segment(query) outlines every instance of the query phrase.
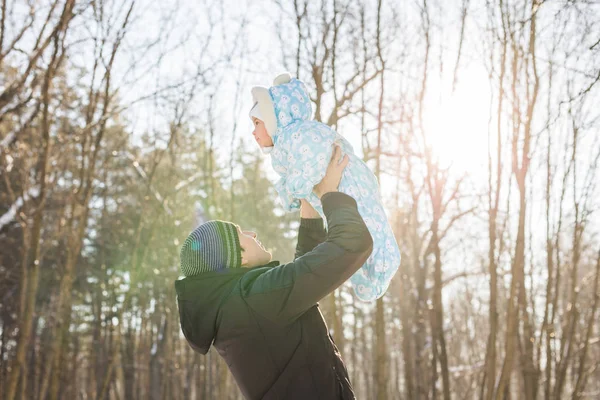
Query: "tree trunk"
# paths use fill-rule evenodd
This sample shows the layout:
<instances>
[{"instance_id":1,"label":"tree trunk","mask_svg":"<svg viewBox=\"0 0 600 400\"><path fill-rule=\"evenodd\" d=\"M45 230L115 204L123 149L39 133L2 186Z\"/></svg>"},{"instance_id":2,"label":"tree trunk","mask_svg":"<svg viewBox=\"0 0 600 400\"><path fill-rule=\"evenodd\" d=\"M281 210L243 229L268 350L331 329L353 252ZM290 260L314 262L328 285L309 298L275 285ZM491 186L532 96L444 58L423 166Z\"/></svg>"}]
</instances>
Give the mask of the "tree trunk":
<instances>
[{"instance_id":1,"label":"tree trunk","mask_svg":"<svg viewBox=\"0 0 600 400\"><path fill-rule=\"evenodd\" d=\"M65 4L54 35L54 50L47 71L45 72L42 93L43 108L41 125L42 153L40 157L37 177L40 187L38 197L34 200L35 212L33 218L33 225L30 233L26 235L30 240L28 246L27 256L23 258L21 280L21 286L19 328L19 337L16 354L7 385L7 398L11 399L15 397L21 371L25 364L26 353L30 343L32 323L35 311L35 299L37 292L40 261L40 236L47 193L46 180L49 173L50 135L50 90L52 86L52 82L64 56L60 34L66 31L68 24L72 18L71 14L74 4L74 0L69 0Z\"/></svg>"},{"instance_id":2,"label":"tree trunk","mask_svg":"<svg viewBox=\"0 0 600 400\"><path fill-rule=\"evenodd\" d=\"M376 345L376 361L375 365L376 387L375 389L376 393L375 399L380 400L387 400L387 384L389 380L388 361L388 350L386 344L385 319L384 310L384 302L383 298L379 298L376 302L375 329Z\"/></svg>"},{"instance_id":3,"label":"tree trunk","mask_svg":"<svg viewBox=\"0 0 600 400\"><path fill-rule=\"evenodd\" d=\"M585 370L589 349L590 340L595 322L597 322L595 318L596 312L600 299L599 283L600 279L600 252L599 250L597 259L594 284L592 293L593 295L593 303L591 309L589 318L587 323L587 327L584 342L579 361L579 366L577 370L577 377L574 389L573 388L572 399L575 400L581 399L587 378Z\"/></svg>"},{"instance_id":4,"label":"tree trunk","mask_svg":"<svg viewBox=\"0 0 600 400\"><path fill-rule=\"evenodd\" d=\"M500 193L502 182L502 137L501 132L502 118L497 118L496 135L496 182L493 200L492 199L493 186L492 185L492 156L488 149L488 219L489 223L488 228L489 242L488 259L490 278L489 334L486 351L485 367L485 374L487 381L485 387L485 400L492 400L494 393L496 378L496 366L497 358L496 353L497 331L498 331L497 286L496 246L497 224L497 216L499 205ZM500 61L500 72L498 80L499 85L497 115L502 115L504 95L504 79L506 68L506 54L507 46L506 29L504 25L504 17L502 16L503 37L502 38L502 49ZM502 0L500 0L500 7L502 7Z\"/></svg>"},{"instance_id":5,"label":"tree trunk","mask_svg":"<svg viewBox=\"0 0 600 400\"><path fill-rule=\"evenodd\" d=\"M435 319L435 333L433 331L434 339L439 347L439 357L442 377L444 400L450 400L450 386L448 364L446 345L444 332L443 321L442 287L441 256L441 252L439 246L437 230L437 223L436 221L432 240L433 242L435 259L434 266L434 296L433 300Z\"/></svg>"},{"instance_id":6,"label":"tree trunk","mask_svg":"<svg viewBox=\"0 0 600 400\"><path fill-rule=\"evenodd\" d=\"M415 359L413 351L413 327L412 323L413 319L409 314L412 308L409 303L410 299L410 286L408 280L408 274L404 274L402 270L401 271L402 275L401 286L399 293L400 313L402 328L402 352L404 364L405 397L409 399L417 399L418 397L414 387L414 367Z\"/></svg>"}]
</instances>

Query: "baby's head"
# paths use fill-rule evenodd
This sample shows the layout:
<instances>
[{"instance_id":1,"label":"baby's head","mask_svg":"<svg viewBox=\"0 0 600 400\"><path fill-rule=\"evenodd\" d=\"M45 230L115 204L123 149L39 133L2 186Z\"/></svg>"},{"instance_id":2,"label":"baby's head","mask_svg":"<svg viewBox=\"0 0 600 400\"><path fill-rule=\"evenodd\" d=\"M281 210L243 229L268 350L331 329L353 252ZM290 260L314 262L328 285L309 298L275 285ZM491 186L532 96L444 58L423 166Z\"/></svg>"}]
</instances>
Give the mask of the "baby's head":
<instances>
[{"instance_id":1,"label":"baby's head","mask_svg":"<svg viewBox=\"0 0 600 400\"><path fill-rule=\"evenodd\" d=\"M252 108L249 114L253 124L254 129L253 131L253 135L255 139L258 144L262 149L269 148L273 146L273 142L271 137L268 132L265 124L260 113L258 102L256 102Z\"/></svg>"},{"instance_id":2,"label":"baby's head","mask_svg":"<svg viewBox=\"0 0 600 400\"><path fill-rule=\"evenodd\" d=\"M272 150L274 145L273 138L276 134L278 128L278 124L275 112L275 107L271 93L269 88L261 86L254 86L251 91L254 103L250 113L250 117L254 126L253 135L256 141L264 153L268 153ZM275 91L275 86L287 83L292 79L290 73L284 73L275 78L272 89Z\"/></svg>"}]
</instances>

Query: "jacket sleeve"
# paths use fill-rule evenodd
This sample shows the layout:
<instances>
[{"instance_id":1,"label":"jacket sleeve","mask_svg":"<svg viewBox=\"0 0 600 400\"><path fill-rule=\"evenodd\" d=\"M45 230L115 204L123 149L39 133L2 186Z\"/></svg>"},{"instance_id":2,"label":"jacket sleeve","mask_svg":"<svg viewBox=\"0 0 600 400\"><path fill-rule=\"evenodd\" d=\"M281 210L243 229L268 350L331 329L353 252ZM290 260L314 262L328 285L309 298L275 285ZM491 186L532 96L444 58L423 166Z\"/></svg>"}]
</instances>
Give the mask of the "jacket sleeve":
<instances>
[{"instance_id":1,"label":"jacket sleeve","mask_svg":"<svg viewBox=\"0 0 600 400\"><path fill-rule=\"evenodd\" d=\"M313 250L318 245L325 241L327 239L327 235L322 218L301 218L300 225L298 234L298 238L294 260Z\"/></svg>"},{"instance_id":2,"label":"jacket sleeve","mask_svg":"<svg viewBox=\"0 0 600 400\"><path fill-rule=\"evenodd\" d=\"M326 241L318 245L313 249L290 263L277 266L259 274L246 274L242 281L242 295L249 306L256 312L270 319L284 324L292 322L307 310L350 278L364 263L372 252L373 244L372 238L362 218L358 212L355 200L351 197L342 193L334 192L322 196L322 202L329 229Z\"/></svg>"}]
</instances>

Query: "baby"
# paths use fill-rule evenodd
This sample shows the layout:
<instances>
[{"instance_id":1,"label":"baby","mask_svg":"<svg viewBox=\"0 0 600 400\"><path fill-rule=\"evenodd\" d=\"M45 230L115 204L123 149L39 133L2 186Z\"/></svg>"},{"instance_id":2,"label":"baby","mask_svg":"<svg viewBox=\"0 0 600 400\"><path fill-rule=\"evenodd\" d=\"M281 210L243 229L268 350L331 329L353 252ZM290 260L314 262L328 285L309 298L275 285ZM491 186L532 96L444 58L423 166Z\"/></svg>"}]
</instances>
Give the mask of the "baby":
<instances>
[{"instance_id":1,"label":"baby","mask_svg":"<svg viewBox=\"0 0 600 400\"><path fill-rule=\"evenodd\" d=\"M380 197L377 179L367 166L354 152L348 141L325 124L312 120L312 107L305 84L286 73L278 76L271 87L253 87L252 92L254 104L250 112L254 127L254 136L263 153L270 154L273 168L280 176L276 189L287 212L299 209L300 203L299 199L306 199L323 218L324 216L320 201L313 192L313 187L323 179L333 150L333 144L337 143L349 158L349 163L345 170L338 190L351 196L356 200L359 212L363 218L373 238L373 251L370 257L360 270L351 277L350 281L358 298L365 301L372 301L382 296L387 289L392 278L400 265L401 256L392 229L388 222Z\"/></svg>"}]
</instances>

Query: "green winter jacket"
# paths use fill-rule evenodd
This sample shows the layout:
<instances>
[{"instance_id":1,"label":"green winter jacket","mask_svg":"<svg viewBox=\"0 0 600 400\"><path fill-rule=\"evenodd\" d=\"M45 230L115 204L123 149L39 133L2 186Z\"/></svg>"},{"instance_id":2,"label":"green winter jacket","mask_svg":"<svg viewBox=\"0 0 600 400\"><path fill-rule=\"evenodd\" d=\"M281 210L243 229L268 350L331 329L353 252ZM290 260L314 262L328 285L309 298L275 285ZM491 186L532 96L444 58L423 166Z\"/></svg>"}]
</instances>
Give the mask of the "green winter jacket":
<instances>
[{"instance_id":1,"label":"green winter jacket","mask_svg":"<svg viewBox=\"0 0 600 400\"><path fill-rule=\"evenodd\" d=\"M295 261L285 264L271 263L264 266L248 269L227 269L221 272L211 272L175 281L182 330L191 348L205 355L212 344L226 362L244 396L248 399L355 399L345 366L325 324L317 302L336 289L361 267L372 251L372 237L358 212L355 200L341 192L327 193L321 199L329 230L326 234L321 220L301 219Z\"/></svg>"}]
</instances>

